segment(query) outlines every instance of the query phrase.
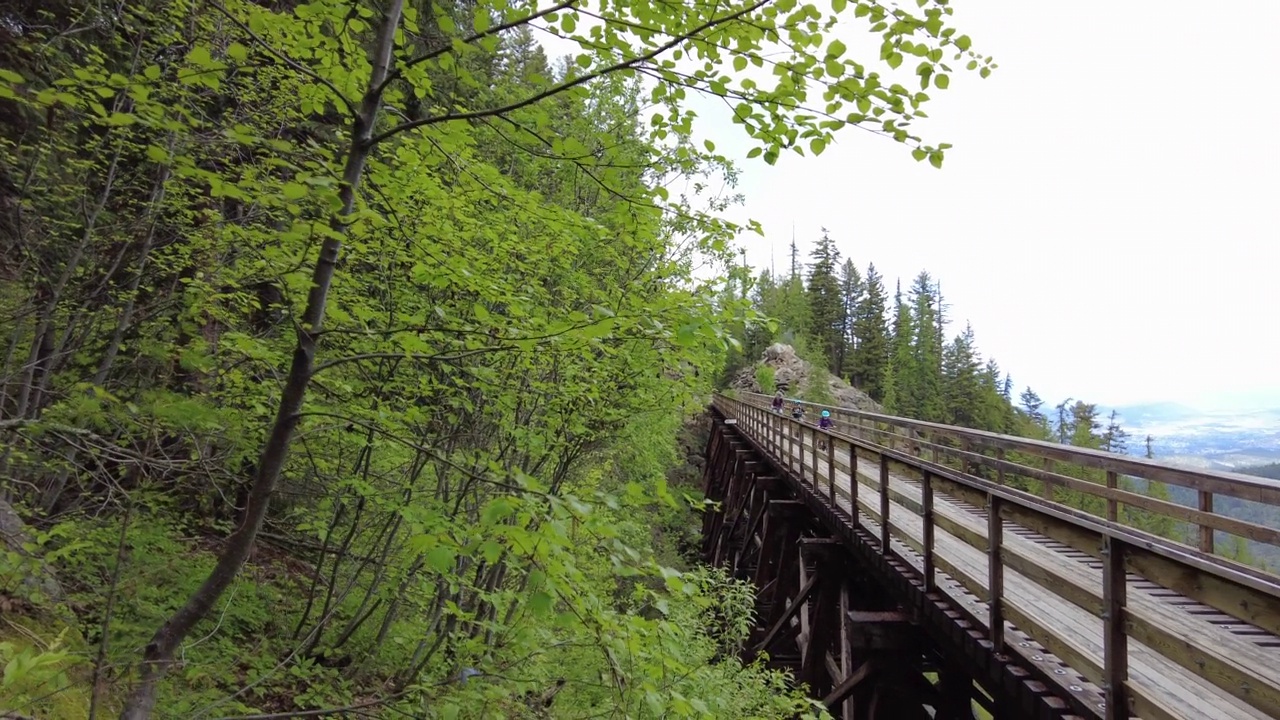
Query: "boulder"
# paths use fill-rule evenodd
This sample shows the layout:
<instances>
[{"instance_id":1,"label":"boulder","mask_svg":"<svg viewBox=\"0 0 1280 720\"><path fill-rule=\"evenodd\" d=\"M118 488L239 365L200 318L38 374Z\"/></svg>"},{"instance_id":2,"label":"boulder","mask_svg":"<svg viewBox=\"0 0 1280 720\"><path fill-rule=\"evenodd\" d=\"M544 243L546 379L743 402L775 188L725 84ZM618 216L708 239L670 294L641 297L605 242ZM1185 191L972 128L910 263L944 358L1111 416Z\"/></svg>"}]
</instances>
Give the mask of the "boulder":
<instances>
[{"instance_id":1,"label":"boulder","mask_svg":"<svg viewBox=\"0 0 1280 720\"><path fill-rule=\"evenodd\" d=\"M882 406L865 393L820 368L815 369L809 363L798 356L791 345L776 343L766 348L762 355L760 361L744 368L734 377L730 384L732 388L757 393L762 392L756 377L757 369L762 366L771 367L774 371L775 384L789 397L800 397L815 382L826 383L828 393L834 400L836 406L872 412L883 412Z\"/></svg>"}]
</instances>

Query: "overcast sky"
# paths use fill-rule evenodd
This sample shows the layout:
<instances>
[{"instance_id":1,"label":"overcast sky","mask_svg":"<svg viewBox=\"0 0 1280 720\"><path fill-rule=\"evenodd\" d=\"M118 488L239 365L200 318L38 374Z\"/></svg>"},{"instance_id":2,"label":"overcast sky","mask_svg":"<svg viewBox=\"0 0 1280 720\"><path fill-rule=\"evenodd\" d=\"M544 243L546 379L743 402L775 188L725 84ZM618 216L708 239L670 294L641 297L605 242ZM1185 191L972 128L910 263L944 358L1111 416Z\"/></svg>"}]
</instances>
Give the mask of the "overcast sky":
<instances>
[{"instance_id":1,"label":"overcast sky","mask_svg":"<svg viewBox=\"0 0 1280 720\"><path fill-rule=\"evenodd\" d=\"M775 167L746 157L743 134L716 105L698 102L703 134L740 159L746 204L730 214L762 221L768 237L745 236L749 264L785 268L793 224L804 255L825 225L841 251L862 267L873 261L892 287L925 269L939 279L957 331L972 322L980 350L1011 373L1019 391L1028 384L1051 403L1069 397L1107 405L1170 400L1206 408L1280 403L1277 242L1280 238L1280 77L1272 56L1280 6L1275 0L1241 0L1215 7L1186 0L1048 3L1021 0L956 0L953 24L973 38L975 51L994 56L1000 67L987 79L959 72L947 92L930 90L929 117L914 129L928 141L953 143L942 171L914 161L905 147L862 131L846 130L820 158L784 156ZM861 27L848 20L850 40Z\"/></svg>"},{"instance_id":2,"label":"overcast sky","mask_svg":"<svg viewBox=\"0 0 1280 720\"><path fill-rule=\"evenodd\" d=\"M785 269L792 225L804 253L825 225L844 255L863 267L872 260L892 285L926 269L939 279L957 331L972 321L980 349L1011 373L1019 390L1029 384L1048 401L1071 397L1107 405L1169 400L1203 407L1279 403L1280 287L1276 264L1280 257L1280 79L1272 54L1280 7L1274 0L1241 0L1216 8L1184 0L1050 3L1021 0L956 0L954 23L1001 66L985 81L968 72L955 77L948 92L931 91L930 118L915 128L928 141L954 143L942 171L912 160L907 148L866 133L847 130L820 158L785 157L773 168L758 160L742 161L745 206L732 214L762 221L768 238L746 237L748 263ZM745 153L742 133L722 115L703 127L721 148Z\"/></svg>"}]
</instances>

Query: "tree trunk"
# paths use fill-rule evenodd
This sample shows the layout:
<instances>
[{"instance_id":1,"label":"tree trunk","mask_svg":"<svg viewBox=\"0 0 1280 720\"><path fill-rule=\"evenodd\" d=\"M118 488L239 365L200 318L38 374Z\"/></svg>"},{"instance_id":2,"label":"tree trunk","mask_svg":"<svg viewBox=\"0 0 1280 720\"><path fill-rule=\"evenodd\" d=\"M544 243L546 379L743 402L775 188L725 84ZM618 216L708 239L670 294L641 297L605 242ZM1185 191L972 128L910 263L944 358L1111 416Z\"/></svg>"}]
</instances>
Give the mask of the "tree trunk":
<instances>
[{"instance_id":1,"label":"tree trunk","mask_svg":"<svg viewBox=\"0 0 1280 720\"><path fill-rule=\"evenodd\" d=\"M321 246L301 324L297 330L297 342L275 419L255 471L242 525L230 536L214 569L186 603L159 628L145 648L140 677L121 714L122 720L146 720L154 708L159 684L182 641L201 620L205 618L242 569L265 518L269 504L287 455L313 369L317 342L322 327L328 295L342 243L335 237L328 237ZM335 230L344 231L343 220L354 211L356 194L371 147L372 134L381 104L380 89L390 71L396 33L403 7L403 0L391 0L372 52L372 70L368 89L353 123L352 135L344 170L341 193L342 209L334 221Z\"/></svg>"}]
</instances>

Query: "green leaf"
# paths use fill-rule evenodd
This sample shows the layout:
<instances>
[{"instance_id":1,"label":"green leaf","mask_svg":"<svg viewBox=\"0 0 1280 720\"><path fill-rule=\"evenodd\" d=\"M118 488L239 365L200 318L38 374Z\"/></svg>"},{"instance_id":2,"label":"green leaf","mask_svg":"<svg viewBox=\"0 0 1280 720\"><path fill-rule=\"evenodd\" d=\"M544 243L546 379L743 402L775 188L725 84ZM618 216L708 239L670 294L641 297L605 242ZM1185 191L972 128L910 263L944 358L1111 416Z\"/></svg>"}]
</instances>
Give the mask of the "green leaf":
<instances>
[{"instance_id":1,"label":"green leaf","mask_svg":"<svg viewBox=\"0 0 1280 720\"><path fill-rule=\"evenodd\" d=\"M289 200L296 200L305 197L308 193L308 188L302 184L294 182L286 182L282 189L283 196Z\"/></svg>"},{"instance_id":2,"label":"green leaf","mask_svg":"<svg viewBox=\"0 0 1280 720\"><path fill-rule=\"evenodd\" d=\"M885 58L888 65L892 68L896 69L902 64L904 57L901 53L895 51L891 53Z\"/></svg>"},{"instance_id":3,"label":"green leaf","mask_svg":"<svg viewBox=\"0 0 1280 720\"><path fill-rule=\"evenodd\" d=\"M532 612L538 615L545 615L551 611L553 604L553 597L544 591L535 591L529 597L528 602L528 606Z\"/></svg>"},{"instance_id":4,"label":"green leaf","mask_svg":"<svg viewBox=\"0 0 1280 720\"><path fill-rule=\"evenodd\" d=\"M936 168L941 168L943 161L943 154L940 152L934 152L929 155L929 161L931 165Z\"/></svg>"},{"instance_id":5,"label":"green leaf","mask_svg":"<svg viewBox=\"0 0 1280 720\"><path fill-rule=\"evenodd\" d=\"M446 573L451 572L454 568L456 554L454 550L448 547L438 546L429 551L425 556L424 561L427 567L439 573Z\"/></svg>"},{"instance_id":6,"label":"green leaf","mask_svg":"<svg viewBox=\"0 0 1280 720\"><path fill-rule=\"evenodd\" d=\"M954 40L955 45L962 51L966 51L970 49L971 45L971 39L966 35L962 35Z\"/></svg>"},{"instance_id":7,"label":"green leaf","mask_svg":"<svg viewBox=\"0 0 1280 720\"><path fill-rule=\"evenodd\" d=\"M812 153L816 156L822 153L826 146L826 140L822 138L815 138L810 141L809 147Z\"/></svg>"},{"instance_id":8,"label":"green leaf","mask_svg":"<svg viewBox=\"0 0 1280 720\"><path fill-rule=\"evenodd\" d=\"M505 496L499 496L488 503L485 508L482 514L482 522L488 525L492 525L502 521L511 516L515 507L513 499Z\"/></svg>"},{"instance_id":9,"label":"green leaf","mask_svg":"<svg viewBox=\"0 0 1280 720\"><path fill-rule=\"evenodd\" d=\"M934 77L934 84L940 89L946 90L949 85L949 76L945 74L939 74Z\"/></svg>"},{"instance_id":10,"label":"green leaf","mask_svg":"<svg viewBox=\"0 0 1280 720\"><path fill-rule=\"evenodd\" d=\"M201 45L196 45L187 55L187 62L201 68L208 68L213 65L213 61L209 49Z\"/></svg>"},{"instance_id":11,"label":"green leaf","mask_svg":"<svg viewBox=\"0 0 1280 720\"><path fill-rule=\"evenodd\" d=\"M740 72L746 69L748 62L747 58L742 55L736 55L733 60L733 64L734 70Z\"/></svg>"},{"instance_id":12,"label":"green leaf","mask_svg":"<svg viewBox=\"0 0 1280 720\"><path fill-rule=\"evenodd\" d=\"M917 161L923 161L927 157L928 153L927 151L921 148L916 148L912 150L912 157Z\"/></svg>"},{"instance_id":13,"label":"green leaf","mask_svg":"<svg viewBox=\"0 0 1280 720\"><path fill-rule=\"evenodd\" d=\"M837 39L832 41L827 48L827 58L838 58L844 55L847 50L846 44Z\"/></svg>"},{"instance_id":14,"label":"green leaf","mask_svg":"<svg viewBox=\"0 0 1280 720\"><path fill-rule=\"evenodd\" d=\"M247 48L243 45L237 42L232 42L227 48L226 53L229 58L238 61L243 61L247 58L248 54Z\"/></svg>"}]
</instances>

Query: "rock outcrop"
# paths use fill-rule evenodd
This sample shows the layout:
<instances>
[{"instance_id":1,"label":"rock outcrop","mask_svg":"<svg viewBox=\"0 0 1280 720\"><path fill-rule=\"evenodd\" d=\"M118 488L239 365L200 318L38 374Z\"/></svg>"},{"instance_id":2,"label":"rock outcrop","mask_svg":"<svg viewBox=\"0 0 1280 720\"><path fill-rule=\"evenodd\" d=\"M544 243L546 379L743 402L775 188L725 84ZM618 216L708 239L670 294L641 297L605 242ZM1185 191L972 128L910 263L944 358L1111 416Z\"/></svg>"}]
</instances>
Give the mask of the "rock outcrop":
<instances>
[{"instance_id":1,"label":"rock outcrop","mask_svg":"<svg viewBox=\"0 0 1280 720\"><path fill-rule=\"evenodd\" d=\"M757 381L757 369L761 366L768 366L774 370L775 384L789 397L800 397L806 394L815 382L826 383L827 393L837 406L872 412L882 412L882 407L868 395L820 368L814 368L806 361L797 356L792 346L777 342L766 349L758 363L749 366L740 371L730 384L732 388L752 392L763 392Z\"/></svg>"}]
</instances>

